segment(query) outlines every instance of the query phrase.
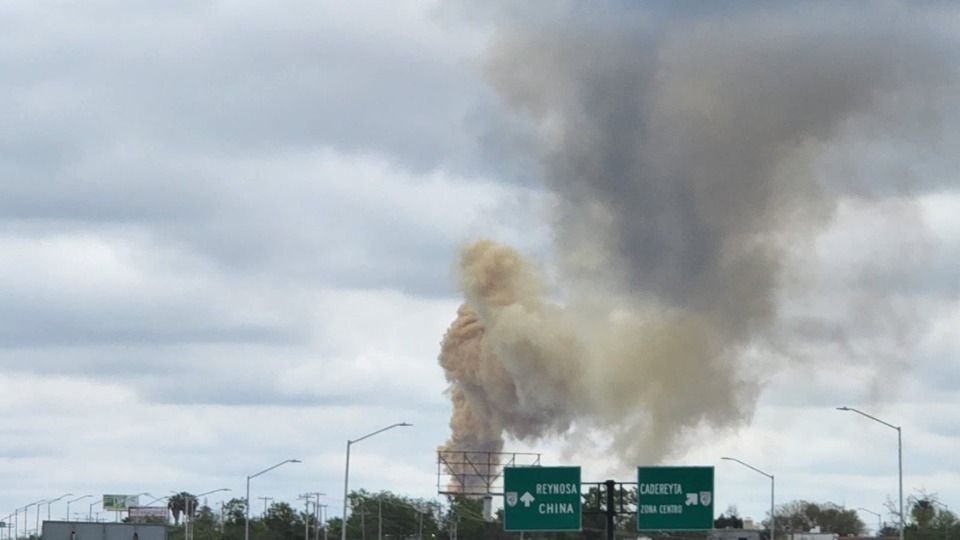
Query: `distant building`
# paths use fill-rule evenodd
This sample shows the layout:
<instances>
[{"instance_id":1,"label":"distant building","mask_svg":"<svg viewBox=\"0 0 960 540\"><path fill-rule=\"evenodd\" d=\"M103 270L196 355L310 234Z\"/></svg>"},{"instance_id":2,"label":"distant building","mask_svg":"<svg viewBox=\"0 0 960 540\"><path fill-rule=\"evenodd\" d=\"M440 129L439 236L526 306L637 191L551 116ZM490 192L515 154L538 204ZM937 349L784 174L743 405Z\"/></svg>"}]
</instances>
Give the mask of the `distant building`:
<instances>
[{"instance_id":1,"label":"distant building","mask_svg":"<svg viewBox=\"0 0 960 540\"><path fill-rule=\"evenodd\" d=\"M835 533L807 532L792 532L787 535L788 540L839 540L839 535Z\"/></svg>"},{"instance_id":2,"label":"distant building","mask_svg":"<svg viewBox=\"0 0 960 540\"><path fill-rule=\"evenodd\" d=\"M167 540L167 530L165 525L159 524L100 523L88 522L44 521L42 527L42 540Z\"/></svg>"},{"instance_id":3,"label":"distant building","mask_svg":"<svg viewBox=\"0 0 960 540\"><path fill-rule=\"evenodd\" d=\"M708 540L761 540L761 530L753 529L714 529L709 532L708 536Z\"/></svg>"}]
</instances>

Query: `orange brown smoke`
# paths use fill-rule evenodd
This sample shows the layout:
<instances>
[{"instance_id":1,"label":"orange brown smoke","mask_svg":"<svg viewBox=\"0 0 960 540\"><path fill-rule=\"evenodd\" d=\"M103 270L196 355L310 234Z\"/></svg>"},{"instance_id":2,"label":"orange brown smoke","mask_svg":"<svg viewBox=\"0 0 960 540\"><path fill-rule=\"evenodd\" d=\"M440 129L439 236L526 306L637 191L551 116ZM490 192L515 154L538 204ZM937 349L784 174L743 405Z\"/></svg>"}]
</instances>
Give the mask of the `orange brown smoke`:
<instances>
[{"instance_id":1,"label":"orange brown smoke","mask_svg":"<svg viewBox=\"0 0 960 540\"><path fill-rule=\"evenodd\" d=\"M654 460L664 455L682 429L706 421L728 424L744 417L751 401L738 398L753 389L738 378L729 355L712 343L709 323L689 316L659 312L656 317L622 313L608 315L605 320L591 320L585 312L545 301L539 278L514 249L488 241L479 241L464 249L459 270L466 300L443 340L440 361L446 373L454 409L450 424L452 433L443 449L469 451L501 451L505 434L521 441L574 431L578 422L614 433L614 444L627 454Z\"/></svg>"}]
</instances>

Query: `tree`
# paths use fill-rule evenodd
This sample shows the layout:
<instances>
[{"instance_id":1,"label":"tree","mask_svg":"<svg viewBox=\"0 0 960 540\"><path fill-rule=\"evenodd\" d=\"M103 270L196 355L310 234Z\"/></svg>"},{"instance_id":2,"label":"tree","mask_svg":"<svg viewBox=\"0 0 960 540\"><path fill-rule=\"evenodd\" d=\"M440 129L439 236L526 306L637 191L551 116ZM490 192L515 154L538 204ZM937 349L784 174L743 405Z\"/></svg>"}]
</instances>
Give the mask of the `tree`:
<instances>
[{"instance_id":1,"label":"tree","mask_svg":"<svg viewBox=\"0 0 960 540\"><path fill-rule=\"evenodd\" d=\"M450 531L456 531L455 537L465 540L480 539L484 537L483 503L481 499L469 497L462 495L449 496L449 508L445 519L447 538L454 536Z\"/></svg>"},{"instance_id":2,"label":"tree","mask_svg":"<svg viewBox=\"0 0 960 540\"><path fill-rule=\"evenodd\" d=\"M732 505L727 507L726 511L720 514L718 518L714 522L714 528L719 529L731 528L734 529L743 529L743 520L739 515L736 506Z\"/></svg>"},{"instance_id":3,"label":"tree","mask_svg":"<svg viewBox=\"0 0 960 540\"><path fill-rule=\"evenodd\" d=\"M187 512L188 503L195 506L195 502L193 502L194 496L188 492L184 491L173 495L168 499L168 506L174 517L175 525L179 525L181 515Z\"/></svg>"},{"instance_id":4,"label":"tree","mask_svg":"<svg viewBox=\"0 0 960 540\"><path fill-rule=\"evenodd\" d=\"M333 517L328 519L324 526L327 531L328 538L333 539L339 539L341 536L342 519L339 517Z\"/></svg>"},{"instance_id":5,"label":"tree","mask_svg":"<svg viewBox=\"0 0 960 540\"><path fill-rule=\"evenodd\" d=\"M350 509L347 525L347 538L352 539L375 538L379 527L385 537L414 537L418 535L422 524L423 535L427 539L435 535L439 538L445 538L443 530L439 524L436 506L429 502L405 497L386 491L374 493L361 490L351 492L348 498ZM326 525L329 537L334 538L339 536L342 523L340 517L328 519Z\"/></svg>"},{"instance_id":6,"label":"tree","mask_svg":"<svg viewBox=\"0 0 960 540\"><path fill-rule=\"evenodd\" d=\"M198 540L214 540L220 535L217 529L218 517L208 505L204 504L198 509L194 518L192 518L192 528L193 530L192 537Z\"/></svg>"},{"instance_id":7,"label":"tree","mask_svg":"<svg viewBox=\"0 0 960 540\"><path fill-rule=\"evenodd\" d=\"M230 524L243 525L244 523L246 512L246 503L245 499L237 498L233 498L224 504L223 512L225 524Z\"/></svg>"},{"instance_id":8,"label":"tree","mask_svg":"<svg viewBox=\"0 0 960 540\"><path fill-rule=\"evenodd\" d=\"M936 494L921 490L917 493L908 497L906 511L909 519L903 533L907 540L944 540L960 538L960 525L957 521L957 517L942 504Z\"/></svg>"},{"instance_id":9,"label":"tree","mask_svg":"<svg viewBox=\"0 0 960 540\"><path fill-rule=\"evenodd\" d=\"M296 511L287 502L280 502L271 504L264 516L262 522L265 530L263 538L270 540L298 540L303 538L304 530L304 522L301 514Z\"/></svg>"},{"instance_id":10,"label":"tree","mask_svg":"<svg viewBox=\"0 0 960 540\"><path fill-rule=\"evenodd\" d=\"M777 507L775 524L777 529L781 531L809 531L818 526L822 532L831 532L843 536L862 534L865 529L865 525L854 510L849 510L830 502L820 503L799 500L786 503ZM764 526L769 526L768 519Z\"/></svg>"}]
</instances>

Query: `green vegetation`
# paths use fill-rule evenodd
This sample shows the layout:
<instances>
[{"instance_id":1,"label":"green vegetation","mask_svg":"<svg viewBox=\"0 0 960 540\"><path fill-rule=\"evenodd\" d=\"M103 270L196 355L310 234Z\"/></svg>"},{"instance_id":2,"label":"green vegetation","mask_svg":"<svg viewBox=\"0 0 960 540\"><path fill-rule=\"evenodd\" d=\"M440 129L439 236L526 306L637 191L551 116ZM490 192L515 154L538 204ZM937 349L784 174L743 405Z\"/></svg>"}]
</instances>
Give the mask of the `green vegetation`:
<instances>
[{"instance_id":1,"label":"green vegetation","mask_svg":"<svg viewBox=\"0 0 960 540\"><path fill-rule=\"evenodd\" d=\"M385 491L374 493L362 490L352 492L349 497L348 540L415 540L422 538L428 540L517 540L520 535L503 532L502 510L488 523L482 519L482 500L465 497L450 497L439 507L436 502L411 498ZM193 540L244 540L245 500L235 497L216 509L201 504L198 508L187 502L196 498L184 491L171 497L168 504L176 523L168 527L168 540L185 540L185 522L189 521ZM339 540L342 523L339 515L318 524L313 514L306 515L302 506L298 509L285 502L276 502L263 511L256 511L250 521L250 540L302 540L309 533L309 540ZM777 506L777 540L785 540L790 532L805 532L815 527L840 536L862 535L867 528L855 511L832 503L817 503L799 500ZM921 493L908 498L905 540L960 540L960 520L932 494ZM583 531L576 533L528 533L524 537L529 540L605 540L605 520L600 490L592 488L583 494ZM636 538L635 491L626 489L616 497L617 510L622 512L616 519L616 535L618 539ZM743 522L735 506L730 506L713 521L715 529L742 528ZM708 533L701 531L639 534L656 540L705 540ZM898 537L896 505L889 501L887 508L890 518L880 532L883 537ZM340 514L338 506L328 508L330 514ZM759 526L769 527L769 519Z\"/></svg>"},{"instance_id":2,"label":"green vegetation","mask_svg":"<svg viewBox=\"0 0 960 540\"><path fill-rule=\"evenodd\" d=\"M775 524L778 535L793 532L807 532L819 526L821 532L828 533L835 533L841 536L860 535L864 533L866 527L855 509L848 509L830 502L818 503L802 500L796 500L777 506ZM763 527L769 527L768 519Z\"/></svg>"}]
</instances>

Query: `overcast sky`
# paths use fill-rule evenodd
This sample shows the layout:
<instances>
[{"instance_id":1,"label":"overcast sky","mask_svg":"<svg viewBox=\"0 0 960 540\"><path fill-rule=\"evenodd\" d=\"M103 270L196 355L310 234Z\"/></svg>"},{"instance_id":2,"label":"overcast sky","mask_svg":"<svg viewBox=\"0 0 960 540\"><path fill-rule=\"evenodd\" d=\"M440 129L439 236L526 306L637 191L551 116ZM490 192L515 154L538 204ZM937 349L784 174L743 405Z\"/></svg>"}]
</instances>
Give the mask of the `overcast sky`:
<instances>
[{"instance_id":1,"label":"overcast sky","mask_svg":"<svg viewBox=\"0 0 960 540\"><path fill-rule=\"evenodd\" d=\"M447 439L450 408L437 358L440 341L462 299L452 271L463 243L485 236L512 245L551 273L555 262L549 195L522 113L502 102L483 59L507 24L591 16L575 9L410 2L98 1L77 4L14 0L0 4L0 400L0 518L35 500L73 494L202 492L227 487L209 503L244 495L245 477L290 457L303 460L253 480L251 495L296 503L299 492L323 491L332 516L341 512L345 441L397 421L414 423L354 446L350 487L437 497L436 447ZM717 466L716 511L735 504L745 516L761 519L769 504L767 479L719 457L732 455L776 475L779 502L800 498L879 510L897 494L896 432L835 407L855 406L904 428L904 490L936 492L952 509L960 509L960 176L960 116L954 92L918 96L897 95L903 114L893 124L852 126L816 162L820 183L837 194L826 223L795 250L778 295L783 349L766 342L758 351L803 359L758 366L760 393L750 424L735 430L698 429L665 463ZM633 465L552 436L543 441L509 441L507 450L544 452L544 464L583 465L585 480L634 479ZM886 1L887 17L944 34L960 31L960 10L937 2L913 9ZM642 13L614 2L599 10L604 18L622 8L649 26L684 29L685 18L737 20L743 7L678 14L657 4ZM958 43L944 40L932 54L946 88L957 89ZM875 128L896 133L902 124L915 141L859 137ZM89 498L71 509L88 511Z\"/></svg>"}]
</instances>

